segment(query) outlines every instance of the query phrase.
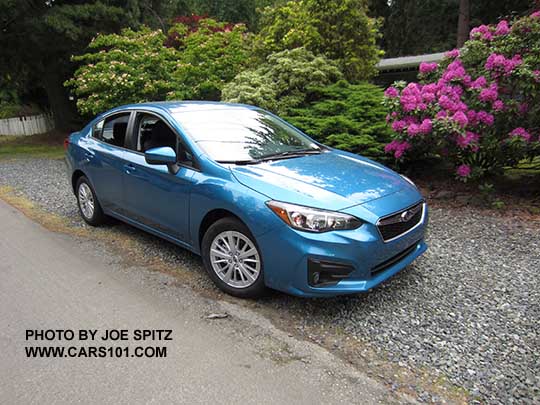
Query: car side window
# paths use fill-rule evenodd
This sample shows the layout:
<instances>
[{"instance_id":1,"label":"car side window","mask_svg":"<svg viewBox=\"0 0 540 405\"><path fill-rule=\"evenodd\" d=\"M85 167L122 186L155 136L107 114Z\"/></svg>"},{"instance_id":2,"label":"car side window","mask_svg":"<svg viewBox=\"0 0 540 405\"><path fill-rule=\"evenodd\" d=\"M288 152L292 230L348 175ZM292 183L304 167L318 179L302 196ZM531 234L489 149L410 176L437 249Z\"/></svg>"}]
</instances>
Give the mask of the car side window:
<instances>
[{"instance_id":1,"label":"car side window","mask_svg":"<svg viewBox=\"0 0 540 405\"><path fill-rule=\"evenodd\" d=\"M101 135L103 130L104 121L106 120L102 120L95 124L92 131L92 136L97 139L101 139Z\"/></svg>"},{"instance_id":2,"label":"car side window","mask_svg":"<svg viewBox=\"0 0 540 405\"><path fill-rule=\"evenodd\" d=\"M177 154L177 162L184 165L193 166L193 156L170 127L161 119L154 115L145 113L139 113L136 120L135 129L135 142L137 151L143 153L150 149L154 148L167 146L172 148Z\"/></svg>"},{"instance_id":3,"label":"car side window","mask_svg":"<svg viewBox=\"0 0 540 405\"><path fill-rule=\"evenodd\" d=\"M131 113L122 113L120 114L116 114L108 117L94 125L93 132L93 137L107 143L115 146L124 147L129 119Z\"/></svg>"}]
</instances>

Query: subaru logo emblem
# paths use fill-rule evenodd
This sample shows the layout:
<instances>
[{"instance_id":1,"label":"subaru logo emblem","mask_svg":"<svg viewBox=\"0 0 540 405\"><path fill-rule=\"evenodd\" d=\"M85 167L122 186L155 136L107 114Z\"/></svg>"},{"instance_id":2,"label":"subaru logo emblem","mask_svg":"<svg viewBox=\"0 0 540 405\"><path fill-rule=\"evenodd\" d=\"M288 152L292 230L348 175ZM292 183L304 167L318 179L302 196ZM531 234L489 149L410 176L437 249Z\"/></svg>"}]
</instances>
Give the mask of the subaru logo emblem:
<instances>
[{"instance_id":1,"label":"subaru logo emblem","mask_svg":"<svg viewBox=\"0 0 540 405\"><path fill-rule=\"evenodd\" d=\"M406 222L410 220L414 215L414 212L410 210L406 210L408 211L404 211L400 216L401 223L402 222Z\"/></svg>"}]
</instances>

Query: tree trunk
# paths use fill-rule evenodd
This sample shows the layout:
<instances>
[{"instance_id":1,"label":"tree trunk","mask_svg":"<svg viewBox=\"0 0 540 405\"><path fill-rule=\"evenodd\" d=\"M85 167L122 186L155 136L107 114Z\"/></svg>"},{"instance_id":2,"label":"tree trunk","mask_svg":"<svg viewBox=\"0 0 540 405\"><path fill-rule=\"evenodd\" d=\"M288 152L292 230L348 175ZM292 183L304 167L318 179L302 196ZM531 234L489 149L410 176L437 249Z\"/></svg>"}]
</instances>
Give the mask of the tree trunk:
<instances>
[{"instance_id":1,"label":"tree trunk","mask_svg":"<svg viewBox=\"0 0 540 405\"><path fill-rule=\"evenodd\" d=\"M464 44L468 37L469 32L470 18L470 4L469 0L460 0L459 9L458 25L457 34L457 48L461 48Z\"/></svg>"},{"instance_id":2,"label":"tree trunk","mask_svg":"<svg viewBox=\"0 0 540 405\"><path fill-rule=\"evenodd\" d=\"M63 84L65 80L67 80L62 71L61 66L47 66L43 81L44 86L52 112L56 129L67 132L76 129L80 123L80 121L74 102L69 100L69 93Z\"/></svg>"}]
</instances>

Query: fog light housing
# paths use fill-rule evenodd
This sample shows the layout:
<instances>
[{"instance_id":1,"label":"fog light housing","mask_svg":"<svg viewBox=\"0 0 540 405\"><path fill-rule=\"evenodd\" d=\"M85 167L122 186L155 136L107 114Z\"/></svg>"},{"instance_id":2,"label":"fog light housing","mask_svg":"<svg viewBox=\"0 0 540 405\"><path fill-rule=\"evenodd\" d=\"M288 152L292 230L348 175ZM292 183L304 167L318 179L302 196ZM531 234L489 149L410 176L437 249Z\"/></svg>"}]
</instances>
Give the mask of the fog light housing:
<instances>
[{"instance_id":1,"label":"fog light housing","mask_svg":"<svg viewBox=\"0 0 540 405\"><path fill-rule=\"evenodd\" d=\"M354 270L353 266L348 264L314 259L308 257L308 284L313 287L320 287L334 285L344 279L349 277Z\"/></svg>"}]
</instances>

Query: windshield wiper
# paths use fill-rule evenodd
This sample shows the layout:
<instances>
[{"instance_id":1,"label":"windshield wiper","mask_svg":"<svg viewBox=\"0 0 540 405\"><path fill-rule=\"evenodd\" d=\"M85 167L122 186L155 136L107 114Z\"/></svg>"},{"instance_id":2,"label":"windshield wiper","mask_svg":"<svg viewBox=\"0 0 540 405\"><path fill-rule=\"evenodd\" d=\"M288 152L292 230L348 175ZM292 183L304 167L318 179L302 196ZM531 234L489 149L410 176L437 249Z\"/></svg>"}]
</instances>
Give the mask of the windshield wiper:
<instances>
[{"instance_id":1,"label":"windshield wiper","mask_svg":"<svg viewBox=\"0 0 540 405\"><path fill-rule=\"evenodd\" d=\"M223 160L218 161L216 162L224 164L247 165L256 164L267 161L297 157L307 155L318 154L322 153L322 149L303 149L299 150L287 151L274 154L264 155L258 158L245 160Z\"/></svg>"},{"instance_id":2,"label":"windshield wiper","mask_svg":"<svg viewBox=\"0 0 540 405\"><path fill-rule=\"evenodd\" d=\"M244 165L257 164L262 162L262 160L258 159L252 159L248 160L237 160L217 161L218 163L227 164Z\"/></svg>"},{"instance_id":3,"label":"windshield wiper","mask_svg":"<svg viewBox=\"0 0 540 405\"><path fill-rule=\"evenodd\" d=\"M261 156L258 160L264 161L271 160L275 160L280 158L284 158L295 157L306 155L318 154L322 153L322 149L301 149L295 150L288 151L267 155Z\"/></svg>"}]
</instances>

